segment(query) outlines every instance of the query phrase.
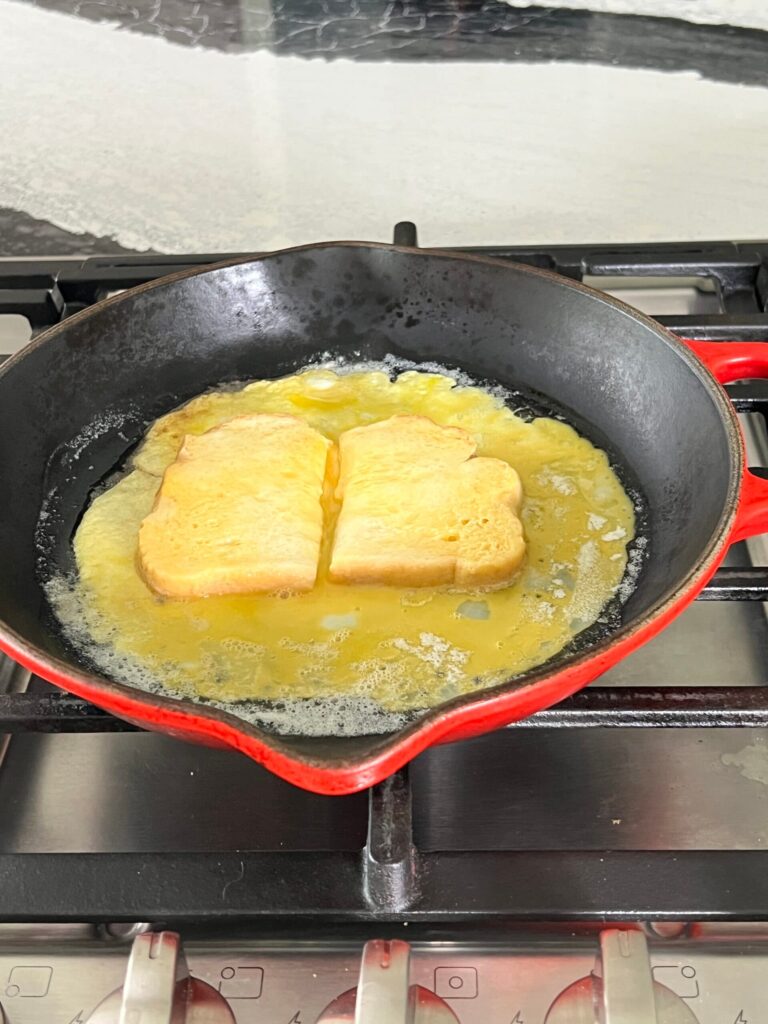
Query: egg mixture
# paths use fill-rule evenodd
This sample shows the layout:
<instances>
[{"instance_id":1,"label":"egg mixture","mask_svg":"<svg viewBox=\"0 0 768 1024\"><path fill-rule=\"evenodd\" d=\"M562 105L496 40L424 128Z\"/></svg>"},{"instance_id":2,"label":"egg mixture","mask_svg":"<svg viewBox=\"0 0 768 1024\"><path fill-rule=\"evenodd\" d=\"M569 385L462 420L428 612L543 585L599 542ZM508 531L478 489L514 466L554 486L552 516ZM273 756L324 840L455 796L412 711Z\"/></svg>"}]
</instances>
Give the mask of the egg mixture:
<instances>
[{"instance_id":1,"label":"egg mixture","mask_svg":"<svg viewBox=\"0 0 768 1024\"><path fill-rule=\"evenodd\" d=\"M628 543L635 535L635 509L605 454L561 420L543 417L527 422L491 392L440 373L411 371L392 377L382 370L337 371L318 367L277 380L257 380L237 390L207 392L153 423L125 475L90 504L73 539L78 575L73 586L50 585L50 599L68 637L112 676L136 685L214 702L286 702L340 697L361 698L393 713L423 708L525 671L547 660L596 619L625 579ZM524 495L521 515L527 542L526 559L516 581L505 589L482 592L333 585L326 577L331 537L325 536L317 585L310 593L195 598L185 600L161 599L147 587L136 567L139 523L151 510L164 470L175 458L185 435L199 434L237 415L277 411L299 416L334 441L346 430L400 413L422 414L440 424L462 427L478 442L478 454L507 460L520 474Z\"/></svg>"}]
</instances>

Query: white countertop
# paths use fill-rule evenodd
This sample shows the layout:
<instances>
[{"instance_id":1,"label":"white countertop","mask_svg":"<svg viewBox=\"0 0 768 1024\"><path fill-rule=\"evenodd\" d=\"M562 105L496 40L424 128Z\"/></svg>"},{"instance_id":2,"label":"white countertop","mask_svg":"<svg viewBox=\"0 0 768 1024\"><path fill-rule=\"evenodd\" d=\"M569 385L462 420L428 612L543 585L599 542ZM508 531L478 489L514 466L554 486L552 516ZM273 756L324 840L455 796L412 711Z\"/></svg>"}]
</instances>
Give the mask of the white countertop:
<instances>
[{"instance_id":1,"label":"white countertop","mask_svg":"<svg viewBox=\"0 0 768 1024\"><path fill-rule=\"evenodd\" d=\"M174 252L263 249L329 238L389 239L393 222L417 220L422 244L524 243L768 237L768 87L705 79L698 73L575 62L477 61L320 59L268 51L234 52L190 46L11 0L0 0L0 139L0 203L72 231L110 236L126 247ZM737 3L746 24L764 17L761 4Z\"/></svg>"}]
</instances>

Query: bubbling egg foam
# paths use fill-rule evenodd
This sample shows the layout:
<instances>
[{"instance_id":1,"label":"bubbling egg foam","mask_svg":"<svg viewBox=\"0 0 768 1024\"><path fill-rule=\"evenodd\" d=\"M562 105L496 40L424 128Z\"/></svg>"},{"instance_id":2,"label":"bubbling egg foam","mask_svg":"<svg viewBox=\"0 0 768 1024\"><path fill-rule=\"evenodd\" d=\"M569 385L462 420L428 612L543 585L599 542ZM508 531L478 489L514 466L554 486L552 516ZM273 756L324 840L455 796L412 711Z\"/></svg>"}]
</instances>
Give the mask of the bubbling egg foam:
<instances>
[{"instance_id":1,"label":"bubbling egg foam","mask_svg":"<svg viewBox=\"0 0 768 1024\"><path fill-rule=\"evenodd\" d=\"M516 414L525 401L497 386L489 388L439 366L407 364L389 358L381 363L345 365L329 360L283 378L224 387L201 395L153 423L123 473L90 502L72 541L78 571L71 577L51 576L45 582L46 594L67 640L86 661L111 678L140 690L212 705L281 735L360 735L393 731L436 704L495 685L545 663L631 594L641 567L646 538L635 536L639 507L622 485L606 454L559 418ZM243 595L168 601L151 592L137 570L138 527L152 507L164 473L187 434L199 434L237 415L275 411L299 416L335 442L345 430L402 413L427 415L438 424L466 429L478 443L478 455L505 459L520 473L524 496L521 514L527 541L527 560L514 584L493 592L457 593L447 589L346 586L329 582L325 574L330 539L326 537L318 582L310 593Z\"/></svg>"}]
</instances>

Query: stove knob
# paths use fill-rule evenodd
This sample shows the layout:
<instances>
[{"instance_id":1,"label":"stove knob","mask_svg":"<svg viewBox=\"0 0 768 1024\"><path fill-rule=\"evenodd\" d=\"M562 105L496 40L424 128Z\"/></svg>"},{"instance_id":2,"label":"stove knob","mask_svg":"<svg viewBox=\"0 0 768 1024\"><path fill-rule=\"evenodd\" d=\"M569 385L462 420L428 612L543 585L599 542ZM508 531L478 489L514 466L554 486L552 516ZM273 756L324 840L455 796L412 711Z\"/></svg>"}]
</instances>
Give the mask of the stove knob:
<instances>
[{"instance_id":1,"label":"stove knob","mask_svg":"<svg viewBox=\"0 0 768 1024\"><path fill-rule=\"evenodd\" d=\"M448 1005L432 992L421 986L410 983L410 945L400 940L387 941L374 940L366 943L363 951L358 986L344 993L331 1003L317 1019L316 1024L459 1024L458 1019Z\"/></svg>"},{"instance_id":2,"label":"stove knob","mask_svg":"<svg viewBox=\"0 0 768 1024\"><path fill-rule=\"evenodd\" d=\"M598 965L600 972L579 980L561 993L549 1009L544 1024L698 1024L695 1015L685 1002L669 989L653 981L646 939L642 933L633 931L607 930L600 935L601 950Z\"/></svg>"},{"instance_id":3,"label":"stove knob","mask_svg":"<svg viewBox=\"0 0 768 1024\"><path fill-rule=\"evenodd\" d=\"M197 1024L236 1024L233 1013L219 992L201 980L191 977L187 967L179 936L172 932L138 934L133 942L124 985L105 999L88 1019L87 1024Z\"/></svg>"}]
</instances>

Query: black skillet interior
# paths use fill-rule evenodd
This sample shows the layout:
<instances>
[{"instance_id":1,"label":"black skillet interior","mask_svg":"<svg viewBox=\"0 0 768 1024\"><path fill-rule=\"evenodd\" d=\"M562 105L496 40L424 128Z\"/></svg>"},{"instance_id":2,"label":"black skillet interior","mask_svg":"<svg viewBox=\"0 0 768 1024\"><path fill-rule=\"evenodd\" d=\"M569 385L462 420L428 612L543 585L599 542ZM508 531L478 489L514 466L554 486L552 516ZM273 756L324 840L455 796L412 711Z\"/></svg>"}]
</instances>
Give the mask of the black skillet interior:
<instances>
[{"instance_id":1,"label":"black skillet interior","mask_svg":"<svg viewBox=\"0 0 768 1024\"><path fill-rule=\"evenodd\" d=\"M529 268L438 253L356 243L339 243L286 251L258 260L182 276L124 294L56 327L0 371L0 477L7 485L1 536L0 614L6 625L47 654L77 665L77 658L59 637L41 590L39 567L71 569L70 537L93 488L118 465L153 420L198 393L223 382L289 374L326 352L350 360L381 360L387 355L462 368L476 379L490 379L533 396L547 396L586 435L613 454L647 501L649 553L638 585L623 612L624 623L638 619L690 572L704 554L734 493L734 445L717 390L647 319L565 280ZM42 501L50 514L44 530L36 533Z\"/></svg>"}]
</instances>

